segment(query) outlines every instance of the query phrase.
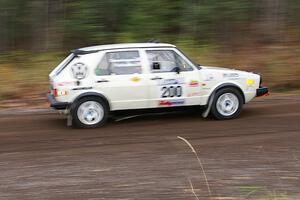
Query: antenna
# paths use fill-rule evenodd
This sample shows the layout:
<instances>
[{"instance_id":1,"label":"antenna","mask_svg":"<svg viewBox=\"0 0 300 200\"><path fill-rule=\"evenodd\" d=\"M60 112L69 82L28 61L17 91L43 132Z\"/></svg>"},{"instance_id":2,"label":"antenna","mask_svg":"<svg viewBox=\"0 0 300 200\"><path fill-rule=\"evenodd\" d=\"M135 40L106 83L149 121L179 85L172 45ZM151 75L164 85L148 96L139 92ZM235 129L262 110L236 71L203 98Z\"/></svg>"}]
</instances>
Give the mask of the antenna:
<instances>
[{"instance_id":1,"label":"antenna","mask_svg":"<svg viewBox=\"0 0 300 200\"><path fill-rule=\"evenodd\" d=\"M148 40L148 43L160 43L160 40L155 38L150 38L152 39Z\"/></svg>"}]
</instances>

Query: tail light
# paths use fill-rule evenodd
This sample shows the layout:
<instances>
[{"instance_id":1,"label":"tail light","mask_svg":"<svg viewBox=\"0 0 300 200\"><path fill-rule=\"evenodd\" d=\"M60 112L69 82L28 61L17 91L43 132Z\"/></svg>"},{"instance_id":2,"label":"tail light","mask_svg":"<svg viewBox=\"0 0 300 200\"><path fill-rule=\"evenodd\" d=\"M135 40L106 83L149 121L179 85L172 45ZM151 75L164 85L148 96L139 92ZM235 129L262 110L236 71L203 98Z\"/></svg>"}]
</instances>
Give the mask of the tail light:
<instances>
[{"instance_id":1,"label":"tail light","mask_svg":"<svg viewBox=\"0 0 300 200\"><path fill-rule=\"evenodd\" d=\"M63 90L54 89L53 91L53 95L56 97L67 95L69 93L67 91Z\"/></svg>"}]
</instances>

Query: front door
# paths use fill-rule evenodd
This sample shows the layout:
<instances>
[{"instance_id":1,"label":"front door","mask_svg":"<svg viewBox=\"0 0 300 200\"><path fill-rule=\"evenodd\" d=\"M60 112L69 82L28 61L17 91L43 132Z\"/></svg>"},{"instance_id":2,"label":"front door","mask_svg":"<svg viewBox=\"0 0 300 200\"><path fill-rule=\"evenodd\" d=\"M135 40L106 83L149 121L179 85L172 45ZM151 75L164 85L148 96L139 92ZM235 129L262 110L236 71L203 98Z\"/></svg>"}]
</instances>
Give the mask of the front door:
<instances>
[{"instance_id":1,"label":"front door","mask_svg":"<svg viewBox=\"0 0 300 200\"><path fill-rule=\"evenodd\" d=\"M146 50L147 58L149 62L150 72L149 79L149 107L168 107L177 106L200 105L200 91L199 74L196 69L194 69L190 63L186 60L177 52L171 49L167 50L160 50L154 49L152 50Z\"/></svg>"}]
</instances>

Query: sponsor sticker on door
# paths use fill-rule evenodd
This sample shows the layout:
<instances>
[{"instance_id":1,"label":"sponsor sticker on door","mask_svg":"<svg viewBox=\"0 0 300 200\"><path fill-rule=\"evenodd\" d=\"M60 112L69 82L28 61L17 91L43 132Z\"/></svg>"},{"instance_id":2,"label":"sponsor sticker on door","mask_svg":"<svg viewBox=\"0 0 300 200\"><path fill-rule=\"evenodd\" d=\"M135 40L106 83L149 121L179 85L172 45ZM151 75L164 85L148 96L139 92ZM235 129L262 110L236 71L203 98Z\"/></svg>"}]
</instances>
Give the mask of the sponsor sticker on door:
<instances>
[{"instance_id":1,"label":"sponsor sticker on door","mask_svg":"<svg viewBox=\"0 0 300 200\"><path fill-rule=\"evenodd\" d=\"M184 78L175 78L173 79L166 79L160 80L159 85L177 85L184 84Z\"/></svg>"},{"instance_id":2,"label":"sponsor sticker on door","mask_svg":"<svg viewBox=\"0 0 300 200\"><path fill-rule=\"evenodd\" d=\"M190 87L198 87L199 86L199 82L196 80L191 80L189 84Z\"/></svg>"},{"instance_id":3,"label":"sponsor sticker on door","mask_svg":"<svg viewBox=\"0 0 300 200\"><path fill-rule=\"evenodd\" d=\"M170 106L183 105L185 101L183 100L185 99L174 99L172 100L160 100L159 103L160 106Z\"/></svg>"}]
</instances>

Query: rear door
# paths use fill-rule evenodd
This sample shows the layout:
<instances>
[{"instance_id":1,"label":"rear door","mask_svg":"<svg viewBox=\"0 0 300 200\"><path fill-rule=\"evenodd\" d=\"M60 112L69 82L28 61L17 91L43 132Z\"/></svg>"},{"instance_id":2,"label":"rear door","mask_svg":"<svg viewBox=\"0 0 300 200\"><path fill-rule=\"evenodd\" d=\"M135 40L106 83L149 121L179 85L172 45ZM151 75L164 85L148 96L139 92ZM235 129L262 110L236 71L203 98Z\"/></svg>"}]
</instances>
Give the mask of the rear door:
<instances>
[{"instance_id":1,"label":"rear door","mask_svg":"<svg viewBox=\"0 0 300 200\"><path fill-rule=\"evenodd\" d=\"M200 90L199 75L198 71L180 52L175 49L159 49L146 49L145 52L147 58L149 71L149 107L168 107L177 106L200 105ZM177 72L179 68L179 73Z\"/></svg>"},{"instance_id":2,"label":"rear door","mask_svg":"<svg viewBox=\"0 0 300 200\"><path fill-rule=\"evenodd\" d=\"M131 50L127 50L109 51L105 52L100 62L95 71L96 75L96 89L100 92L104 94L109 100L111 104L111 110L135 109L140 108L147 108L148 90L148 80L143 72L143 64L142 60L140 56L140 50L136 49Z\"/></svg>"}]
</instances>

